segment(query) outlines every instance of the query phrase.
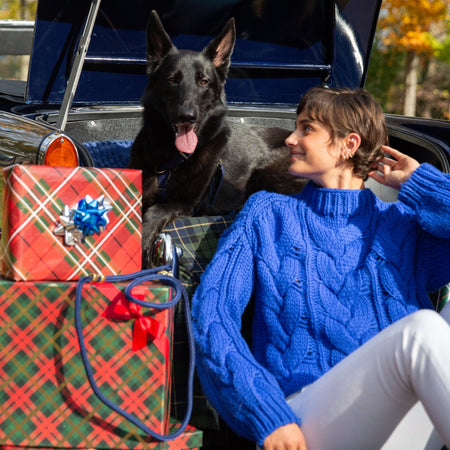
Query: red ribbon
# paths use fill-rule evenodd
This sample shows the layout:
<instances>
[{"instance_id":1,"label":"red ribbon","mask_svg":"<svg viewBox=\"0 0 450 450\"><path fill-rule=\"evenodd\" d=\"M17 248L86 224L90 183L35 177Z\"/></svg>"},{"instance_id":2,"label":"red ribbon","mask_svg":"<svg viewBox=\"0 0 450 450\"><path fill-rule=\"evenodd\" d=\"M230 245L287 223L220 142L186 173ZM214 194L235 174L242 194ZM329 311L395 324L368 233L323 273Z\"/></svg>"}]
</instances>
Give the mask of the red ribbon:
<instances>
[{"instance_id":1,"label":"red ribbon","mask_svg":"<svg viewBox=\"0 0 450 450\"><path fill-rule=\"evenodd\" d=\"M119 320L128 320L135 319L133 326L132 343L132 350L136 351L146 346L149 338L158 339L165 332L165 327L157 320L151 317L142 315L140 311L141 305L128 301L124 294L120 292L112 301L102 315L104 317ZM134 288L131 292L133 297L139 300L145 300L145 290L138 292L140 288Z\"/></svg>"}]
</instances>

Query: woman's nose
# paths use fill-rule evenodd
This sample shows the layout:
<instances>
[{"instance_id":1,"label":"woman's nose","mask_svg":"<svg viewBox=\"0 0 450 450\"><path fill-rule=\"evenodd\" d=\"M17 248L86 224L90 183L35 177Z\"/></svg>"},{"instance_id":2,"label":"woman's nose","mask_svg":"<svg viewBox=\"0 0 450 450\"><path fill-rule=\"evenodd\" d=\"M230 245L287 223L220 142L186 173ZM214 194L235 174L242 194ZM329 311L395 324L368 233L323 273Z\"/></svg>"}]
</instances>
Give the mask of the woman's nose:
<instances>
[{"instance_id":1,"label":"woman's nose","mask_svg":"<svg viewBox=\"0 0 450 450\"><path fill-rule=\"evenodd\" d=\"M285 144L289 147L293 147L297 145L299 140L295 132L292 132L285 140Z\"/></svg>"}]
</instances>

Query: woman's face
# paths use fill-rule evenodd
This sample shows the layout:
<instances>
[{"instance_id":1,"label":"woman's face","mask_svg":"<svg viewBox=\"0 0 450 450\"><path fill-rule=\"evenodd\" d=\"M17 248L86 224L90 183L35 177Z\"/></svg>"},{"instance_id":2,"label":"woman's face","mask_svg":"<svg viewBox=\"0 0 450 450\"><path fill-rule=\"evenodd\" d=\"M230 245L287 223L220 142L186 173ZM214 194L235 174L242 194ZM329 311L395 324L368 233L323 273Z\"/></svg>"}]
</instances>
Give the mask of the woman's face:
<instances>
[{"instance_id":1,"label":"woman's face","mask_svg":"<svg viewBox=\"0 0 450 450\"><path fill-rule=\"evenodd\" d=\"M327 180L332 176L338 165L341 155L340 144L331 142L330 128L325 125L308 117L303 112L298 115L296 122L296 129L285 141L286 145L291 149L291 156L289 173L293 175L308 178L323 186L327 186Z\"/></svg>"}]
</instances>

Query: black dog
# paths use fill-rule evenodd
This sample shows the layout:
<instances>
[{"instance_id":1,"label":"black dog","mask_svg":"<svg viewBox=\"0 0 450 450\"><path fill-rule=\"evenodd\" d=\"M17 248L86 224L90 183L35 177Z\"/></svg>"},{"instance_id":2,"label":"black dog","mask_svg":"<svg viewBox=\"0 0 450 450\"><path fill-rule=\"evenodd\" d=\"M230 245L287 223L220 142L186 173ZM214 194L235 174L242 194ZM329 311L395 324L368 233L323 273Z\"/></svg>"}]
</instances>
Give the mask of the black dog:
<instances>
[{"instance_id":1,"label":"black dog","mask_svg":"<svg viewBox=\"0 0 450 450\"><path fill-rule=\"evenodd\" d=\"M143 126L136 138L131 150L129 167L143 170L143 249L148 250L157 234L169 221L180 215L218 215L240 209L250 194L263 189L284 193L300 192L305 181L288 174L289 152L283 141L290 133L286 130L244 125L227 121L224 88L235 40L234 19L230 19L218 36L207 45L202 52L175 49L157 14L153 10L147 28L148 84L143 96Z\"/></svg>"}]
</instances>

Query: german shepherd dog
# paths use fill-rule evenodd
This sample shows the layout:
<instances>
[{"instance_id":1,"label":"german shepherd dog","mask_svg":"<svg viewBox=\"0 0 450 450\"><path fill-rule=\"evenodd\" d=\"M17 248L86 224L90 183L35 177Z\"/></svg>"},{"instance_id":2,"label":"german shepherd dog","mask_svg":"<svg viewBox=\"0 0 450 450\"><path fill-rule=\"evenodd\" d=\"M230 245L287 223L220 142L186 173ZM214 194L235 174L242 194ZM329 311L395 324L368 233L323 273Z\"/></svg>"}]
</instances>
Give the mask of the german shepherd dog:
<instances>
[{"instance_id":1,"label":"german shepherd dog","mask_svg":"<svg viewBox=\"0 0 450 450\"><path fill-rule=\"evenodd\" d=\"M306 181L288 174L290 153L284 142L290 132L282 129L252 126L231 122L225 118L227 110L224 89L236 36L234 19L230 19L219 34L200 52L177 49L164 29L157 13L152 11L147 27L147 65L148 83L143 95L143 125L131 148L129 167L143 170L143 250L149 250L158 232L175 217L183 215L221 215L240 209L250 194L263 189L284 193L300 192Z\"/></svg>"}]
</instances>

